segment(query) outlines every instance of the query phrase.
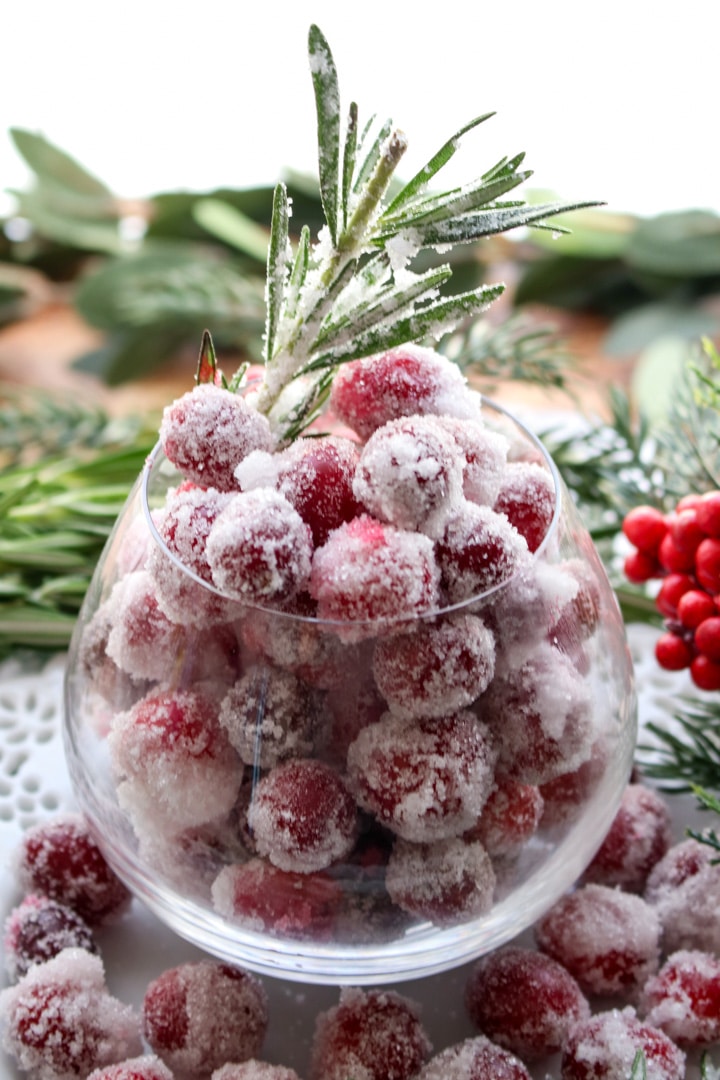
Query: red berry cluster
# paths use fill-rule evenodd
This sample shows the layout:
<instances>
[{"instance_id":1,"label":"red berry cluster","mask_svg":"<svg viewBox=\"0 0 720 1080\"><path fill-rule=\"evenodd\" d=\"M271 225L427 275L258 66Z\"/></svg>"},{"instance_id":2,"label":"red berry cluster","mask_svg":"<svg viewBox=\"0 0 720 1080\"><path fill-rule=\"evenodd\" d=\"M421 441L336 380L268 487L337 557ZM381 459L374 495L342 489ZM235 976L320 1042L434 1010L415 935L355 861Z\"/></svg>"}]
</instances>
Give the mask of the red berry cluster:
<instances>
[{"instance_id":1,"label":"red berry cluster","mask_svg":"<svg viewBox=\"0 0 720 1080\"><path fill-rule=\"evenodd\" d=\"M666 670L690 669L692 679L699 688L709 691L720 689L720 491L711 491L701 495L689 495L681 499L674 510L665 514L651 506L638 506L628 513L623 522L623 532L636 549L625 560L625 574L631 582L640 583L656 578L663 578L655 603L665 619L666 630L656 644L656 661Z\"/></svg>"}]
</instances>

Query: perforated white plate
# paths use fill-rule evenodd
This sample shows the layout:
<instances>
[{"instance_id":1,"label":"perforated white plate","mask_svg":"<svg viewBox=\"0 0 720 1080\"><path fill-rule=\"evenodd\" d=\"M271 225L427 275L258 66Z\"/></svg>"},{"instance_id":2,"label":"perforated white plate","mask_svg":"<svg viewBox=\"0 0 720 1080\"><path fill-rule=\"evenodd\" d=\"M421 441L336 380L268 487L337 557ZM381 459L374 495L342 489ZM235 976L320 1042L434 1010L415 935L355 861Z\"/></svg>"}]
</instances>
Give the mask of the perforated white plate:
<instances>
[{"instance_id":1,"label":"perforated white plate","mask_svg":"<svg viewBox=\"0 0 720 1080\"><path fill-rule=\"evenodd\" d=\"M42 669L29 670L14 660L0 667L0 920L20 901L11 870L11 855L24 829L74 804L64 760L61 733L63 658L58 656ZM167 968L202 955L199 951L175 936L135 901L127 917L118 925L102 932L97 940L106 966L109 989L118 997L139 1007L148 983ZM302 1078L306 1078L308 1057L317 1013L335 1004L339 993L333 987L307 986L264 978L270 1005L270 1026L262 1054L266 1060L294 1067ZM463 990L472 964L420 981L399 983L396 990L420 1003L425 1025L436 1051L475 1034L464 1013ZM687 674L661 672L652 655L657 631L642 625L628 627L628 636L635 665L641 724L670 725L680 697L694 693ZM682 837L686 828L704 824L691 797L673 796L670 801L677 839ZM532 1073L539 1080L554 1080L560 1075L557 1060L546 1061ZM9 1058L0 1053L0 1076L5 1080L21 1080L22 1076ZM688 1079L700 1076L695 1064L688 1069ZM533 936L526 934L522 944L529 945Z\"/></svg>"}]
</instances>

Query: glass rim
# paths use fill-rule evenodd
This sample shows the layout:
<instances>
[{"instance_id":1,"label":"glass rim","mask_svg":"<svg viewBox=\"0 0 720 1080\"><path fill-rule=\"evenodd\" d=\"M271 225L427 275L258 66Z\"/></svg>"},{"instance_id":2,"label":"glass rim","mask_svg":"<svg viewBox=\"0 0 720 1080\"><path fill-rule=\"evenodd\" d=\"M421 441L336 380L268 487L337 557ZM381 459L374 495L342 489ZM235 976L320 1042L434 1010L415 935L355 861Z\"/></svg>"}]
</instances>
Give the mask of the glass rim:
<instances>
[{"instance_id":1,"label":"glass rim","mask_svg":"<svg viewBox=\"0 0 720 1080\"><path fill-rule=\"evenodd\" d=\"M509 586L511 582L543 556L557 530L561 513L563 482L556 464L551 455L538 436L509 409L488 397L481 395L482 410L490 409L515 425L540 455L553 480L555 498L552 517L540 544L508 577L488 588L456 603L395 616L384 616L374 619L332 619L289 611L237 597L224 592L190 568L168 547L155 522L149 498L149 482L162 457L174 470L175 466L166 457L159 439L146 458L140 478L141 502L144 516L154 543L175 566L192 581L224 601L236 605L244 611L257 611L263 615L286 619L292 622L325 627L347 633L349 628L386 629L393 626L401 629L403 625L471 612L476 605L482 604ZM177 470L180 482L183 475Z\"/></svg>"}]
</instances>

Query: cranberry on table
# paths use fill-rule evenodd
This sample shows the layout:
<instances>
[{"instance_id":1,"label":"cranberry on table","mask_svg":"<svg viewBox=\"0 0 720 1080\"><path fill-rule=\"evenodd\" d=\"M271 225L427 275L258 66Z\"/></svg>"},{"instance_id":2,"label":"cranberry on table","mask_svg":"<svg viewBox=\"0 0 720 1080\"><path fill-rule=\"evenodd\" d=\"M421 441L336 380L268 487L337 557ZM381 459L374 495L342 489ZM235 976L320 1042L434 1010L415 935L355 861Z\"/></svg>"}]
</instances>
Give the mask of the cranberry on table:
<instances>
[{"instance_id":1,"label":"cranberry on table","mask_svg":"<svg viewBox=\"0 0 720 1080\"><path fill-rule=\"evenodd\" d=\"M577 981L582 990L588 995L611 996L634 1000L647 979L659 968L661 929L660 920L650 905L639 896L599 884L588 884L560 899L535 926L535 937L539 948L564 966Z\"/></svg>"},{"instance_id":2,"label":"cranberry on table","mask_svg":"<svg viewBox=\"0 0 720 1080\"><path fill-rule=\"evenodd\" d=\"M417 1080L530 1080L530 1074L522 1061L484 1036L480 1035L449 1047L435 1055L423 1068L418 1075Z\"/></svg>"},{"instance_id":3,"label":"cranberry on table","mask_svg":"<svg viewBox=\"0 0 720 1080\"><path fill-rule=\"evenodd\" d=\"M226 1064L213 1072L210 1080L301 1080L295 1070L281 1065L272 1064L254 1059L244 1062Z\"/></svg>"},{"instance_id":4,"label":"cranberry on table","mask_svg":"<svg viewBox=\"0 0 720 1080\"><path fill-rule=\"evenodd\" d=\"M40 893L72 909L91 927L96 927L122 914L130 904L131 893L110 867L81 815L73 813L63 813L55 816L27 830L20 842L15 854L15 869L20 886L27 892Z\"/></svg>"},{"instance_id":5,"label":"cranberry on table","mask_svg":"<svg viewBox=\"0 0 720 1080\"><path fill-rule=\"evenodd\" d=\"M74 910L47 897L30 893L11 911L5 922L3 942L6 968L13 981L25 974L33 966L51 959L66 948L79 948L94 953L98 951L90 927Z\"/></svg>"},{"instance_id":6,"label":"cranberry on table","mask_svg":"<svg viewBox=\"0 0 720 1080\"><path fill-rule=\"evenodd\" d=\"M561 1080L617 1080L621 1077L629 1077L638 1053L642 1052L645 1058L646 1080L684 1080L686 1056L660 1029L638 1019L633 1009L629 1008L598 1013L572 1027L561 1058Z\"/></svg>"},{"instance_id":7,"label":"cranberry on table","mask_svg":"<svg viewBox=\"0 0 720 1080\"><path fill-rule=\"evenodd\" d=\"M125 1060L141 1052L140 1021L133 1009L111 996L107 990L103 965L100 958L83 949L69 948L44 963L32 967L20 982L0 993L0 1015L4 1022L4 1047L15 1059L20 1069L47 1080L83 1080L92 1070Z\"/></svg>"},{"instance_id":8,"label":"cranberry on table","mask_svg":"<svg viewBox=\"0 0 720 1080\"><path fill-rule=\"evenodd\" d=\"M476 962L467 980L465 988L465 1008L477 1030L529 1063L562 1050L572 1024L590 1017L590 1007L577 982L561 964L548 956L533 950L510 946L488 955Z\"/></svg>"},{"instance_id":9,"label":"cranberry on table","mask_svg":"<svg viewBox=\"0 0 720 1080\"><path fill-rule=\"evenodd\" d=\"M91 1073L87 1080L175 1080L170 1070L157 1056L148 1054L119 1063L95 1070Z\"/></svg>"},{"instance_id":10,"label":"cranberry on table","mask_svg":"<svg viewBox=\"0 0 720 1080\"><path fill-rule=\"evenodd\" d=\"M583 881L619 887L632 893L642 893L651 871L671 846L672 838L671 815L666 801L654 789L638 783L631 783L624 790L619 808L602 844L583 874Z\"/></svg>"},{"instance_id":11,"label":"cranberry on table","mask_svg":"<svg viewBox=\"0 0 720 1080\"><path fill-rule=\"evenodd\" d=\"M658 973L649 979L644 988L641 1004L646 1021L660 1028L681 1047L707 1046L720 1041L720 959L714 954L697 950L680 950L669 956Z\"/></svg>"},{"instance_id":12,"label":"cranberry on table","mask_svg":"<svg viewBox=\"0 0 720 1080\"><path fill-rule=\"evenodd\" d=\"M340 991L339 1003L317 1017L312 1046L310 1080L347 1080L354 1075L369 1080L413 1080L431 1052L431 1044L420 1019L418 1010L414 1003L404 996L392 991L345 988Z\"/></svg>"},{"instance_id":13,"label":"cranberry on table","mask_svg":"<svg viewBox=\"0 0 720 1080\"><path fill-rule=\"evenodd\" d=\"M644 894L645 899L656 911L662 926L662 942L665 954L685 949L720 952L720 865L714 861L715 855L709 846L691 838L675 843L654 867L649 876Z\"/></svg>"},{"instance_id":14,"label":"cranberry on table","mask_svg":"<svg viewBox=\"0 0 720 1080\"><path fill-rule=\"evenodd\" d=\"M184 1076L204 1078L228 1061L240 1061L257 1057L265 1037L268 1023L267 993L259 979L245 970L214 961L194 961L166 970L148 985L142 1004L143 1034L152 1049L170 1068Z\"/></svg>"}]
</instances>

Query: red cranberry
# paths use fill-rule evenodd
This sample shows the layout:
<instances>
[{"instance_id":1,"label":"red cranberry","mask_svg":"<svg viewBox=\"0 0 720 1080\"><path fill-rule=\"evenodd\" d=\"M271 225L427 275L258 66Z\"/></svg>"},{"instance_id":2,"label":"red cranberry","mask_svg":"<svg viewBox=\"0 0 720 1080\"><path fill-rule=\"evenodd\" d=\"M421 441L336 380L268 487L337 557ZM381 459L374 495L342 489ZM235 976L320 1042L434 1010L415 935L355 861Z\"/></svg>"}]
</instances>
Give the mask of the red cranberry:
<instances>
[{"instance_id":1,"label":"red cranberry","mask_svg":"<svg viewBox=\"0 0 720 1080\"><path fill-rule=\"evenodd\" d=\"M647 506L636 506L625 516L622 527L622 531L631 543L642 552L652 555L657 555L660 544L667 532L668 528L667 522L663 513L655 507Z\"/></svg>"},{"instance_id":2,"label":"red cranberry","mask_svg":"<svg viewBox=\"0 0 720 1080\"><path fill-rule=\"evenodd\" d=\"M647 1080L685 1080L685 1054L659 1029L639 1020L632 1009L628 1008L621 1011L615 1010L596 1014L572 1027L561 1058L561 1080L616 1080L620 1077L629 1077L638 1053L642 1052L645 1058Z\"/></svg>"},{"instance_id":3,"label":"red cranberry","mask_svg":"<svg viewBox=\"0 0 720 1080\"><path fill-rule=\"evenodd\" d=\"M447 1048L432 1058L419 1074L417 1080L530 1080L530 1074L522 1061L484 1036L480 1035Z\"/></svg>"},{"instance_id":4,"label":"red cranberry","mask_svg":"<svg viewBox=\"0 0 720 1080\"><path fill-rule=\"evenodd\" d=\"M642 1005L647 1022L661 1029L681 1047L704 1046L720 1041L720 959L711 953L694 950L681 950L672 954L657 974L648 980L643 991Z\"/></svg>"},{"instance_id":5,"label":"red cranberry","mask_svg":"<svg viewBox=\"0 0 720 1080\"><path fill-rule=\"evenodd\" d=\"M97 949L89 925L72 909L49 898L30 893L17 907L12 910L5 923L4 943L6 967L13 980L25 974L32 966L49 960L66 948L77 948L96 953Z\"/></svg>"},{"instance_id":6,"label":"red cranberry","mask_svg":"<svg viewBox=\"0 0 720 1080\"><path fill-rule=\"evenodd\" d=\"M643 892L649 873L670 848L672 835L670 811L667 804L657 792L641 784L629 784L624 791L619 809L601 846L583 875L584 881L619 887L627 891L637 893Z\"/></svg>"}]
</instances>

